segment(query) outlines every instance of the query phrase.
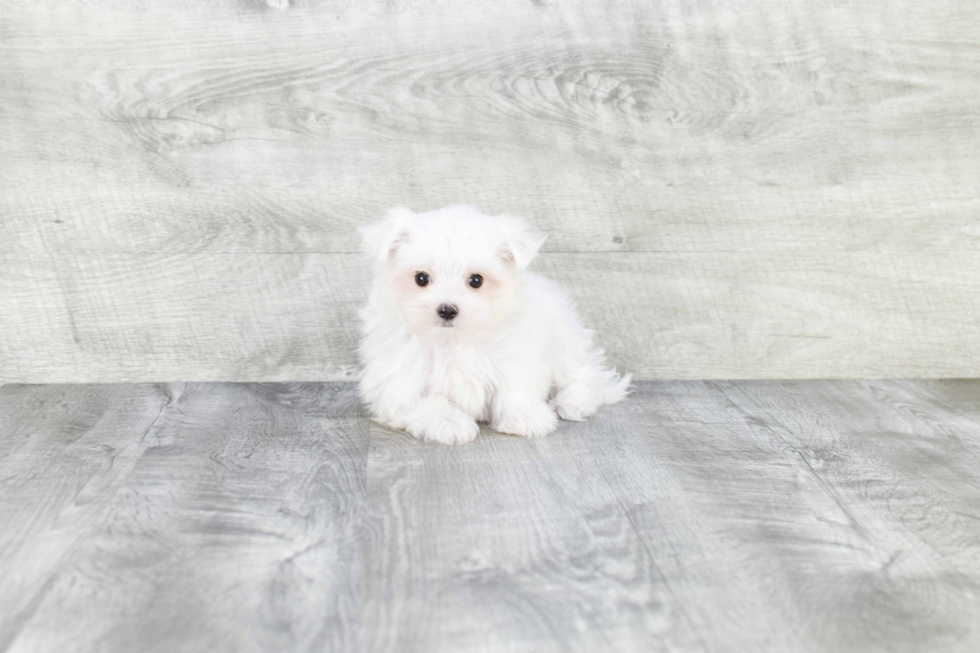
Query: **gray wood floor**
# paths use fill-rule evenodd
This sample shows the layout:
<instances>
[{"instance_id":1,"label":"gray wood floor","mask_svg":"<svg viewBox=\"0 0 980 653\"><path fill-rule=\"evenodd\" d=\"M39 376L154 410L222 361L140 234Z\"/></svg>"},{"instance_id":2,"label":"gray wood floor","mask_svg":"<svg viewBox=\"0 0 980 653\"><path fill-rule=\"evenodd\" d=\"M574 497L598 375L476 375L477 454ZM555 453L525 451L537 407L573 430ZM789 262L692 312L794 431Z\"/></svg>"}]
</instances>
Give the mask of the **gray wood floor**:
<instances>
[{"instance_id":1,"label":"gray wood floor","mask_svg":"<svg viewBox=\"0 0 980 653\"><path fill-rule=\"evenodd\" d=\"M634 397L585 423L565 423L552 437L531 441L485 432L474 444L452 448L424 444L366 421L351 384L10 385L0 389L0 651L535 651L980 651L980 381L812 381L808 382L661 382L640 384Z\"/></svg>"}]
</instances>

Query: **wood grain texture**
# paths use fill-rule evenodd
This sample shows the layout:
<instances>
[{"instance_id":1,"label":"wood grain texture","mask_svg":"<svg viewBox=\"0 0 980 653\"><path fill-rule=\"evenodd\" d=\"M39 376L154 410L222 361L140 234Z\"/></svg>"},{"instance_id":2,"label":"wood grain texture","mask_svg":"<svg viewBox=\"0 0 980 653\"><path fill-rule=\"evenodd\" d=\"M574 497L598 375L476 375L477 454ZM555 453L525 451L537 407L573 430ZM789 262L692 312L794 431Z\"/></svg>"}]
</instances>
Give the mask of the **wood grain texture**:
<instances>
[{"instance_id":1,"label":"wood grain texture","mask_svg":"<svg viewBox=\"0 0 980 653\"><path fill-rule=\"evenodd\" d=\"M152 428L107 424L117 439L135 438L138 455L111 485L105 481L74 496L43 487L32 471L48 462L41 455L6 457L5 483L17 488L28 479L31 491L3 498L3 512L15 511L5 530L23 543L18 556L3 550L3 601L17 609L3 614L0 643L7 651L207 650L212 651L350 651L356 633L362 571L360 553L365 500L367 424L359 415L355 389L350 385L202 386L175 384L164 410L155 404L142 415ZM65 413L77 420L87 414L92 393L125 401L129 393L152 394L150 386L56 387L41 389L17 386L4 388L2 410L16 420L5 436L5 446L26 439L62 468L71 457L58 451L59 440L83 428L73 422L66 435L59 423L42 423L29 430L35 413Z\"/></svg>"},{"instance_id":2,"label":"wood grain texture","mask_svg":"<svg viewBox=\"0 0 980 653\"><path fill-rule=\"evenodd\" d=\"M425 448L403 434L379 426L372 429L368 492L370 509L365 568L366 576L360 650L381 652L492 651L651 651L700 650L702 646L683 605L675 599L658 566L600 473L582 439L574 436L530 441L485 432L472 446Z\"/></svg>"},{"instance_id":3,"label":"wood grain texture","mask_svg":"<svg viewBox=\"0 0 980 653\"><path fill-rule=\"evenodd\" d=\"M633 397L582 423L566 423L548 439L525 440L486 431L471 445L451 448L423 443L366 421L352 384L200 384L85 386L5 386L0 394L0 649L7 651L395 651L666 651L759 652L926 651L969 653L980 646L980 381L640 382Z\"/></svg>"},{"instance_id":4,"label":"wood grain texture","mask_svg":"<svg viewBox=\"0 0 980 653\"><path fill-rule=\"evenodd\" d=\"M887 9L836 2L655 2L607 6L591 2L289 2L121 3L108 0L70 7L49 1L7 4L0 33L0 381L342 380L353 363L351 309L364 294L364 280L352 272L357 228L396 203L423 210L459 200L530 217L550 235L541 267L578 284L573 290L613 356L641 378L717 378L915 376L968 377L980 375L980 119L974 103L980 88L980 9L962 2L904 3ZM608 301L630 304L639 290L648 301L609 314ZM630 288L617 283L624 266L631 270ZM594 280L573 279L586 266Z\"/></svg>"},{"instance_id":5,"label":"wood grain texture","mask_svg":"<svg viewBox=\"0 0 980 653\"><path fill-rule=\"evenodd\" d=\"M793 377L818 373L807 365L819 361L820 373L844 378L858 371L872 377L897 352L902 374L926 376L972 374L980 295L973 299L971 282L958 276L978 259L964 252L866 254L859 262L841 252L815 259L775 252L683 255L663 253L551 253L533 264L537 270L561 282L578 301L586 323L595 329L614 366L650 377L683 378ZM32 262L10 267L9 283L16 285L17 305L35 306L55 323L32 322L29 312L1 316L9 330L0 333L10 354L3 371L7 378L38 377L69 381L151 377L166 381L208 381L270 377L280 381L352 380L357 372L355 350L360 327L356 309L365 301L364 280L369 268L358 254L241 254L196 254L179 267L155 257L114 254L53 263L65 292L32 293L17 280L32 275ZM34 334L31 348L18 345L16 333ZM909 275L938 280L938 286L909 282ZM813 278L822 278L819 288L808 285Z\"/></svg>"},{"instance_id":6,"label":"wood grain texture","mask_svg":"<svg viewBox=\"0 0 980 653\"><path fill-rule=\"evenodd\" d=\"M145 439L158 421L168 400L166 389L154 386L76 387L72 388L9 386L0 390L0 524L0 557L4 573L0 574L0 612L3 616L0 631L0 649L7 651L14 637L36 611L49 583L64 561L105 515L112 497L139 460L147 445Z\"/></svg>"},{"instance_id":7,"label":"wood grain texture","mask_svg":"<svg viewBox=\"0 0 980 653\"><path fill-rule=\"evenodd\" d=\"M975 511L980 494L976 473L980 466L976 416L969 417L942 404L934 394L915 384L887 382L838 382L834 383L723 383L722 392L789 449L786 453L799 458L801 466L834 505L835 518L828 514L826 533L834 546L848 546L854 550L837 564L822 567L819 584L807 573L796 578L810 614L824 614L824 618L810 618L815 638L848 640L850 650L960 650L964 639L976 635L976 627L962 625L980 623L980 521ZM774 559L809 556L812 546L824 546L823 542L788 540L772 548ZM834 610L847 611L853 619L842 623L828 614ZM980 392L973 388L973 406L980 406Z\"/></svg>"}]
</instances>

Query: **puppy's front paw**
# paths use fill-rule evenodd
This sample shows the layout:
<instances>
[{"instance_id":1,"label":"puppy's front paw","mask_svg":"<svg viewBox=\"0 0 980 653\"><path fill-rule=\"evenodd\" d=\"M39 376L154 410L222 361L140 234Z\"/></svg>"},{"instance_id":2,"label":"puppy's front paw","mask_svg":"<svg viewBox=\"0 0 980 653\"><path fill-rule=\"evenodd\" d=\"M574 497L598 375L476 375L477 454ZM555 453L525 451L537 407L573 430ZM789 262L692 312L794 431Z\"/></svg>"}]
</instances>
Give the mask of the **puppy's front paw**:
<instances>
[{"instance_id":1,"label":"puppy's front paw","mask_svg":"<svg viewBox=\"0 0 980 653\"><path fill-rule=\"evenodd\" d=\"M463 444L473 441L479 433L479 426L473 418L461 411L455 411L434 418L421 432L421 440L450 445Z\"/></svg>"},{"instance_id":2,"label":"puppy's front paw","mask_svg":"<svg viewBox=\"0 0 980 653\"><path fill-rule=\"evenodd\" d=\"M557 427L557 417L554 411L545 403L540 403L507 412L495 425L495 430L504 433L526 437L542 437L552 432Z\"/></svg>"}]
</instances>

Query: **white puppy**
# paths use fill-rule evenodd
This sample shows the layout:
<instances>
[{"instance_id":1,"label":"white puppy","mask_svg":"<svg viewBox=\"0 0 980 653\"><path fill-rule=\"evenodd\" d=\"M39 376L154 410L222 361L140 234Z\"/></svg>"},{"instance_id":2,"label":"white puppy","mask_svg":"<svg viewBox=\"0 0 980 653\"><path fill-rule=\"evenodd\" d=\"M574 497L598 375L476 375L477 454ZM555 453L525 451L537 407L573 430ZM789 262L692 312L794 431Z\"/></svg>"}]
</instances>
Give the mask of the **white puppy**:
<instances>
[{"instance_id":1,"label":"white puppy","mask_svg":"<svg viewBox=\"0 0 980 653\"><path fill-rule=\"evenodd\" d=\"M465 204L418 214L404 208L393 208L382 221L361 229L364 249L376 262L376 274L367 306L362 310L363 336L359 351L362 363L360 393L377 420L427 441L454 444L472 441L480 431L477 422L488 422L497 431L527 437L545 436L557 427L557 415L567 420L581 420L595 413L601 405L619 401L627 394L631 376L621 377L604 365L604 352L593 344L592 333L583 326L570 299L553 282L525 270L546 238L520 219L506 216L490 217Z\"/></svg>"}]
</instances>

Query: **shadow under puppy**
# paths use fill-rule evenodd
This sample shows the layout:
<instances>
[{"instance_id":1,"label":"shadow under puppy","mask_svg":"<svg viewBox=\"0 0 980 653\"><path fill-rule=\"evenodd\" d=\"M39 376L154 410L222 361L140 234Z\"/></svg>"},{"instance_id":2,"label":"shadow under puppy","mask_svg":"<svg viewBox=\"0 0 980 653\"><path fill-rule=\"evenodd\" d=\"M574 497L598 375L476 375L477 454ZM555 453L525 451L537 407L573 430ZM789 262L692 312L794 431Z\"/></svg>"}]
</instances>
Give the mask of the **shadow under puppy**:
<instances>
[{"instance_id":1,"label":"shadow under puppy","mask_svg":"<svg viewBox=\"0 0 980 653\"><path fill-rule=\"evenodd\" d=\"M630 375L621 376L605 366L603 349L596 347L567 295L554 283L526 269L546 238L520 218L485 215L469 205L456 205L416 215L407 208L393 208L383 220L361 229L364 249L375 262L375 276L367 305L362 309L363 335L359 350L362 367L359 392L377 420L427 441L455 444L473 441L479 432L478 422L488 422L496 431L526 437L545 436L557 427L557 417L579 421L595 413L601 405L620 401L628 392Z\"/></svg>"}]
</instances>

